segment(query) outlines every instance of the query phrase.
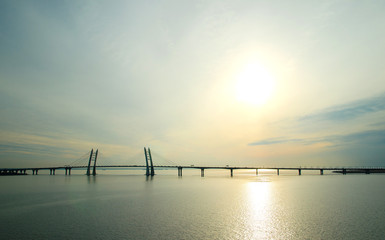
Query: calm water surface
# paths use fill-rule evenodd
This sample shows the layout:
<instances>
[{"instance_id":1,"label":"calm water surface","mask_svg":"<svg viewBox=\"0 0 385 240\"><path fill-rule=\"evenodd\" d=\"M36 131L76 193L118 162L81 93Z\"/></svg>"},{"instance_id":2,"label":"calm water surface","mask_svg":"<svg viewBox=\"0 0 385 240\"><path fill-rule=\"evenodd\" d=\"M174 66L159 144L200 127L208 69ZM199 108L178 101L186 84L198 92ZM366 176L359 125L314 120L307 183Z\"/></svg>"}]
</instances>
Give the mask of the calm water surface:
<instances>
[{"instance_id":1,"label":"calm water surface","mask_svg":"<svg viewBox=\"0 0 385 240\"><path fill-rule=\"evenodd\" d=\"M111 174L103 172L94 177L88 177L81 174L68 176L61 175L15 176L0 176L0 230L2 239L385 239L385 175L380 174L362 175L305 175L300 176L282 174L278 176L266 174L255 175L250 172L236 173L232 179L227 172L215 171L206 171L206 176L202 179L198 170L190 174L184 172L184 177L177 177L175 171L160 171L152 178L147 178L140 173L129 175L123 171L116 171Z\"/></svg>"}]
</instances>

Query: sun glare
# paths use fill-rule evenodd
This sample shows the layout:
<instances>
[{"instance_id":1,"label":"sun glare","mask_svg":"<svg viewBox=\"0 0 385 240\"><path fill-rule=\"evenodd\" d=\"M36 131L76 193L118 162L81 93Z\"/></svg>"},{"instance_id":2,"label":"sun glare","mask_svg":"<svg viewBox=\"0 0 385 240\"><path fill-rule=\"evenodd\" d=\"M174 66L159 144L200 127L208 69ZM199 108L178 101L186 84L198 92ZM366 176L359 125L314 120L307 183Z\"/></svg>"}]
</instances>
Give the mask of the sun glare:
<instances>
[{"instance_id":1,"label":"sun glare","mask_svg":"<svg viewBox=\"0 0 385 240\"><path fill-rule=\"evenodd\" d=\"M258 63L254 62L247 65L244 68L237 77L236 94L238 101L244 102L249 104L260 105L265 104L272 94L275 85L274 80L271 74L263 66Z\"/></svg>"}]
</instances>

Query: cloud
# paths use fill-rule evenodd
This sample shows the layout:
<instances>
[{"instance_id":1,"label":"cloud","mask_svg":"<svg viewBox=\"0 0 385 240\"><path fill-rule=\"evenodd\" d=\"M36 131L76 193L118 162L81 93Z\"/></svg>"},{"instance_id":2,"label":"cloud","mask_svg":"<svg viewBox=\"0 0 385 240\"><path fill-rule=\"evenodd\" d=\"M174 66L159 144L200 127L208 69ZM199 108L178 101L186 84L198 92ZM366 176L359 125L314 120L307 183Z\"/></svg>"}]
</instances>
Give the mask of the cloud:
<instances>
[{"instance_id":1,"label":"cloud","mask_svg":"<svg viewBox=\"0 0 385 240\"><path fill-rule=\"evenodd\" d=\"M385 110L385 92L383 94L369 98L350 103L329 108L322 110L317 113L307 115L299 118L298 121L302 122L303 121L331 121L338 122L354 119L362 116L368 114L378 112Z\"/></svg>"},{"instance_id":2,"label":"cloud","mask_svg":"<svg viewBox=\"0 0 385 240\"><path fill-rule=\"evenodd\" d=\"M381 145L385 145L385 129L381 130L370 130L352 133L348 134L334 135L330 135L322 137L316 138L307 138L295 139L283 137L279 138L273 138L265 139L258 141L247 144L251 146L272 145L277 144L291 143L295 142L304 145L309 145L323 142L332 144L331 147L335 147L344 145L355 144L376 146Z\"/></svg>"},{"instance_id":3,"label":"cloud","mask_svg":"<svg viewBox=\"0 0 385 240\"><path fill-rule=\"evenodd\" d=\"M19 153L32 155L41 156L48 156L53 157L59 153L59 154L63 155L68 152L72 151L72 148L58 147L45 145L37 144L30 143L30 144L23 143L19 144L18 143L6 144L1 144L0 142L0 149L1 153L7 153L5 152L12 153Z\"/></svg>"},{"instance_id":4,"label":"cloud","mask_svg":"<svg viewBox=\"0 0 385 240\"><path fill-rule=\"evenodd\" d=\"M250 146L265 145L267 145L280 144L292 142L301 142L304 140L302 139L293 139L282 137L280 138L270 138L259 141L258 141L251 143L247 144Z\"/></svg>"},{"instance_id":5,"label":"cloud","mask_svg":"<svg viewBox=\"0 0 385 240\"><path fill-rule=\"evenodd\" d=\"M346 143L344 144L353 143L358 143L361 145L373 145L371 146L380 145L385 145L385 129L383 130L371 130L354 133L343 135L331 136L329 140L330 141L336 143Z\"/></svg>"}]
</instances>

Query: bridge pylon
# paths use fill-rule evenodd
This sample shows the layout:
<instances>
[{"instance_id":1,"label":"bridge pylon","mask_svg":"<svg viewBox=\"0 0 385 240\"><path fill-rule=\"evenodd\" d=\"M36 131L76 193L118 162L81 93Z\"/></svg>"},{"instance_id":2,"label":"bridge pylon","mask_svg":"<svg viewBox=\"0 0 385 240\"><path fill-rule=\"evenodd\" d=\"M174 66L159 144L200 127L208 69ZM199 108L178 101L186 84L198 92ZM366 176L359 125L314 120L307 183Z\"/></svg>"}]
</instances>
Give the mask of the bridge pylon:
<instances>
[{"instance_id":1,"label":"bridge pylon","mask_svg":"<svg viewBox=\"0 0 385 240\"><path fill-rule=\"evenodd\" d=\"M94 159L94 163L92 175L95 176L96 174L96 163L98 155L98 150L97 148Z\"/></svg>"},{"instance_id":2,"label":"bridge pylon","mask_svg":"<svg viewBox=\"0 0 385 240\"><path fill-rule=\"evenodd\" d=\"M96 174L96 163L98 155L98 149L97 149L94 154L93 148L90 153L87 169L86 174L88 176L92 175L91 174L91 164L92 160L94 162L92 174L94 177Z\"/></svg>"},{"instance_id":3,"label":"bridge pylon","mask_svg":"<svg viewBox=\"0 0 385 240\"><path fill-rule=\"evenodd\" d=\"M144 147L144 151L146 163L146 176L154 176L155 174L152 158L151 151L149 147L148 150ZM150 166L149 164L150 161Z\"/></svg>"}]
</instances>

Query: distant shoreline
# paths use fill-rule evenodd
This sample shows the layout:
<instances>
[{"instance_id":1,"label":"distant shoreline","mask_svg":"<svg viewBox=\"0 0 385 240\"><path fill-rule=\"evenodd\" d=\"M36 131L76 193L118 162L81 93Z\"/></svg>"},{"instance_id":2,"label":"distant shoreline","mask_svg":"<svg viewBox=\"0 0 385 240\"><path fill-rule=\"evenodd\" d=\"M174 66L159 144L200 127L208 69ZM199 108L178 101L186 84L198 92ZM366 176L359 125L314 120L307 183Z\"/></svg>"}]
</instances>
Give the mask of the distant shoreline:
<instances>
[{"instance_id":1,"label":"distant shoreline","mask_svg":"<svg viewBox=\"0 0 385 240\"><path fill-rule=\"evenodd\" d=\"M363 173L367 174L378 173L385 173L385 169L372 169L374 170L368 169L370 170L346 170L345 174L352 173ZM342 173L340 174L345 173L341 170L335 170L337 171L333 171L333 173Z\"/></svg>"}]
</instances>

